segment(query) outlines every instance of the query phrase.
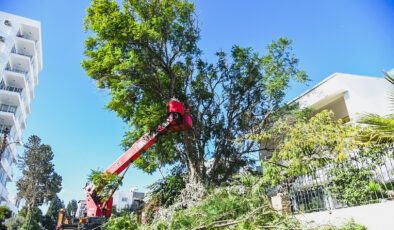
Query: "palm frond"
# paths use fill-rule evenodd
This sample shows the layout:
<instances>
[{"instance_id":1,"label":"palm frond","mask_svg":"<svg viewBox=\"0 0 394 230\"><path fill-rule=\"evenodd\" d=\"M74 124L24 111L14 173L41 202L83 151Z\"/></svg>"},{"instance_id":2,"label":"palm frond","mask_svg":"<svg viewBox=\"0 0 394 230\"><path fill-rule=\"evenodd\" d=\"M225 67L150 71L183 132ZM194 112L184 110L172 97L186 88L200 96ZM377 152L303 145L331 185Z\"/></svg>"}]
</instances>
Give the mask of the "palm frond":
<instances>
[{"instance_id":1,"label":"palm frond","mask_svg":"<svg viewBox=\"0 0 394 230\"><path fill-rule=\"evenodd\" d=\"M390 83L394 85L394 76L393 76L388 73L384 71L383 72L385 76L385 79L390 82Z\"/></svg>"},{"instance_id":2,"label":"palm frond","mask_svg":"<svg viewBox=\"0 0 394 230\"><path fill-rule=\"evenodd\" d=\"M385 79L389 82L394 86L394 75L389 73L385 71L383 71L384 75L385 75ZM391 102L391 106L394 111L394 87L389 98Z\"/></svg>"},{"instance_id":3,"label":"palm frond","mask_svg":"<svg viewBox=\"0 0 394 230\"><path fill-rule=\"evenodd\" d=\"M372 128L371 129L371 130L360 138L361 139L366 142L366 141L370 141L382 143L389 143L394 141L394 114L392 114L385 116L380 116L376 114L367 114L358 120L359 123L367 125Z\"/></svg>"}]
</instances>

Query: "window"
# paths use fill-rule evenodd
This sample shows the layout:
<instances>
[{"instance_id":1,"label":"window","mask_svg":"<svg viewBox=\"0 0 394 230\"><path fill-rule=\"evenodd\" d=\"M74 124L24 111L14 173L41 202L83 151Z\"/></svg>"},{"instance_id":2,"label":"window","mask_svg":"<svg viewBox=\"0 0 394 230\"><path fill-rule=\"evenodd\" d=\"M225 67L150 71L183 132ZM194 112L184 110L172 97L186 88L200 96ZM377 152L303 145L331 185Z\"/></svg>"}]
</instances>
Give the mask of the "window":
<instances>
[{"instance_id":1,"label":"window","mask_svg":"<svg viewBox=\"0 0 394 230\"><path fill-rule=\"evenodd\" d=\"M121 201L124 202L128 202L128 199L126 197L122 197Z\"/></svg>"}]
</instances>

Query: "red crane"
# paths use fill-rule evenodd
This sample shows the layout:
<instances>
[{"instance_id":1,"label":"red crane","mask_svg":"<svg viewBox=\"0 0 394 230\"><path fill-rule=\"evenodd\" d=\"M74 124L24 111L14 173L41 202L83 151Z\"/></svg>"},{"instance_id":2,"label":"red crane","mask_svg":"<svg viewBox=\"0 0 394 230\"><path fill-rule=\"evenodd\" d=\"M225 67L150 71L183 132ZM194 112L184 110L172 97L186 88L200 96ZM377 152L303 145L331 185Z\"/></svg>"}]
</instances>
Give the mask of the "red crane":
<instances>
[{"instance_id":1,"label":"red crane","mask_svg":"<svg viewBox=\"0 0 394 230\"><path fill-rule=\"evenodd\" d=\"M122 173L134 161L155 143L163 135L169 131L176 132L188 130L192 128L192 121L190 115L190 107L187 102L183 103L174 98L167 103L167 112L168 116L166 120L154 130L150 131L144 135L138 140L121 156L111 165L108 168L105 172L118 175ZM63 208L60 212L57 225L57 230L64 229L81 229L85 230L94 229L99 229L107 220L111 216L112 208L112 196L116 188L113 191L109 196L104 199L98 195L100 188L95 188L94 183L89 183L85 188L86 200L78 202L80 205L84 205L83 210L84 215L80 218L65 218L64 212Z\"/></svg>"}]
</instances>

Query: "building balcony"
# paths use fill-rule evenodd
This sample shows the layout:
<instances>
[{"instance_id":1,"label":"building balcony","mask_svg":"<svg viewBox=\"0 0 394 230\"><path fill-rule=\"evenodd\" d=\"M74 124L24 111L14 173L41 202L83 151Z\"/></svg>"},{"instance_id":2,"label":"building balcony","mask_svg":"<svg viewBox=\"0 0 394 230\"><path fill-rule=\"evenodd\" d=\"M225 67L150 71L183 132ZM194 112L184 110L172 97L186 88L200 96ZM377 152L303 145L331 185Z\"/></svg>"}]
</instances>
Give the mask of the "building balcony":
<instances>
[{"instance_id":1,"label":"building balcony","mask_svg":"<svg viewBox=\"0 0 394 230\"><path fill-rule=\"evenodd\" d=\"M1 104L0 107L0 121L1 119L3 125L13 127L14 131L13 138L16 138L14 139L19 140L21 136L21 130L20 123L17 119L17 116L19 115L19 111L17 111L16 106L10 106L5 104ZM15 142L15 140L12 141Z\"/></svg>"},{"instance_id":2,"label":"building balcony","mask_svg":"<svg viewBox=\"0 0 394 230\"><path fill-rule=\"evenodd\" d=\"M14 114L15 116L17 109L17 107L15 106L13 106L5 104L1 104L0 107L0 111Z\"/></svg>"},{"instance_id":3,"label":"building balcony","mask_svg":"<svg viewBox=\"0 0 394 230\"><path fill-rule=\"evenodd\" d=\"M26 77L27 81L29 77L28 76L28 72L24 70L16 69L18 68L13 68L9 65L7 65L5 69L5 70L10 72L20 74L25 76L23 77Z\"/></svg>"},{"instance_id":4,"label":"building balcony","mask_svg":"<svg viewBox=\"0 0 394 230\"><path fill-rule=\"evenodd\" d=\"M0 91L3 91L3 94L7 94L7 92L10 97L12 95L11 92L19 93L20 98L22 101L25 107L24 108L27 114L31 113L30 112L30 101L32 96L34 96L31 91L31 86L30 88L31 83L27 81L29 81L29 75L24 71L12 68L8 65L3 73L3 77L2 81L4 81L4 85L0 86ZM19 102L17 101L20 104Z\"/></svg>"},{"instance_id":5,"label":"building balcony","mask_svg":"<svg viewBox=\"0 0 394 230\"><path fill-rule=\"evenodd\" d=\"M30 73L32 68L31 62L31 58L25 55L14 53L11 52L10 54L8 63L6 68L10 69L10 70L15 72L24 74L28 75L29 71Z\"/></svg>"},{"instance_id":6,"label":"building balcony","mask_svg":"<svg viewBox=\"0 0 394 230\"><path fill-rule=\"evenodd\" d=\"M16 113L14 113L16 119L20 124L20 125L24 130L26 127L25 119L27 111L25 103L26 101L24 94L24 90L20 88L8 86L2 81L0 83L0 90L1 100L3 104L4 105L0 106L0 111L6 112L10 112L11 111L6 111L3 109L8 107L6 106L10 106L10 108L14 108L12 107L18 108Z\"/></svg>"},{"instance_id":7,"label":"building balcony","mask_svg":"<svg viewBox=\"0 0 394 230\"><path fill-rule=\"evenodd\" d=\"M5 186L1 183L0 184L0 193L1 201L9 202L8 201L8 192Z\"/></svg>"},{"instance_id":8,"label":"building balcony","mask_svg":"<svg viewBox=\"0 0 394 230\"><path fill-rule=\"evenodd\" d=\"M23 97L22 90L24 89L20 88L11 86L7 86L4 82L3 79L0 83L0 90L4 90L17 93L22 97Z\"/></svg>"},{"instance_id":9,"label":"building balcony","mask_svg":"<svg viewBox=\"0 0 394 230\"><path fill-rule=\"evenodd\" d=\"M12 181L13 177L13 171L11 166L7 159L2 158L1 161L1 165L6 173L8 181Z\"/></svg>"},{"instance_id":10,"label":"building balcony","mask_svg":"<svg viewBox=\"0 0 394 230\"><path fill-rule=\"evenodd\" d=\"M36 40L33 36L26 33L24 33L20 31L16 34L16 37L23 39L29 40L35 43L36 44L37 42L37 38Z\"/></svg>"},{"instance_id":11,"label":"building balcony","mask_svg":"<svg viewBox=\"0 0 394 230\"><path fill-rule=\"evenodd\" d=\"M28 53L29 52L23 51L18 51L15 47L15 46L11 49L11 53L14 54L16 54L21 55L27 57L31 59L30 62L31 64L33 61L33 56Z\"/></svg>"}]
</instances>

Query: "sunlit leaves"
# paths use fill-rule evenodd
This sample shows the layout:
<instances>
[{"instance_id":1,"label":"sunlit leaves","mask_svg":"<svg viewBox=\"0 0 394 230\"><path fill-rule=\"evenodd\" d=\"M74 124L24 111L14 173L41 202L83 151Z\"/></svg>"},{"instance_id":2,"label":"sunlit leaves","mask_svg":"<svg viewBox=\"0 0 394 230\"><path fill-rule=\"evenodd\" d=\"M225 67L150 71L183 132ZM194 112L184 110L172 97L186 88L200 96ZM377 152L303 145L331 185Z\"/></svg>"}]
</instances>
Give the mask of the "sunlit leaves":
<instances>
[{"instance_id":1,"label":"sunlit leaves","mask_svg":"<svg viewBox=\"0 0 394 230\"><path fill-rule=\"evenodd\" d=\"M254 137L256 139L262 141L266 141L271 135L275 134L276 147L273 152L273 156L269 161L264 163L264 174L267 180L275 184L288 177L296 177L310 172L317 168L322 167L331 163L344 161L347 157L347 151L355 148L357 144L353 137L355 137L359 131L359 127L343 124L341 120L337 121L333 121L333 112L325 110L308 119L302 118L294 119L294 116L290 116L284 119L277 121L270 130ZM280 163L282 167L275 164L273 163Z\"/></svg>"}]
</instances>

